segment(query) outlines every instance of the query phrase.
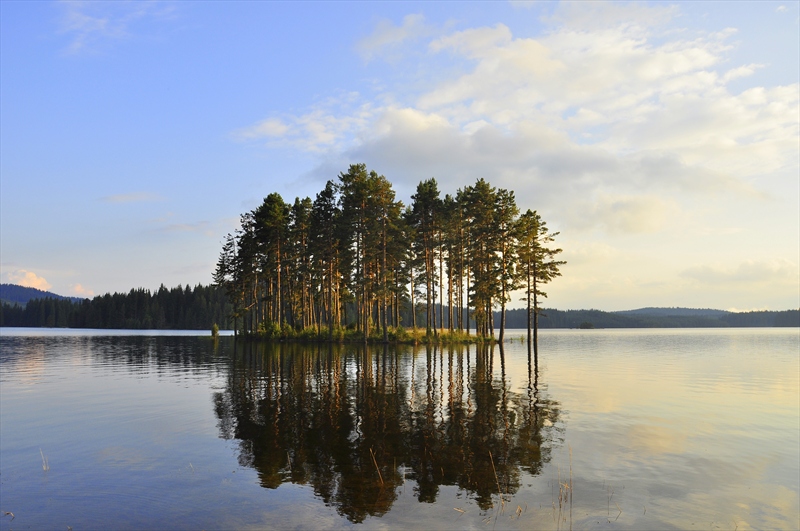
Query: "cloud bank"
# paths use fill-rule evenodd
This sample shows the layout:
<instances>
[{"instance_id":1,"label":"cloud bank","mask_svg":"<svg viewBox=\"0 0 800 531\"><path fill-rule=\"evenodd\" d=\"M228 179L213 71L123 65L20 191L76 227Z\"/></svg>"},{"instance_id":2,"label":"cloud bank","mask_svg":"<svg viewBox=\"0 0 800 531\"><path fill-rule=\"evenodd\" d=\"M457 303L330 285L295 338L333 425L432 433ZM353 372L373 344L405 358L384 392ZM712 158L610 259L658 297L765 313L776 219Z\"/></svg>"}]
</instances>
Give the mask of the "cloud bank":
<instances>
[{"instance_id":1,"label":"cloud bank","mask_svg":"<svg viewBox=\"0 0 800 531\"><path fill-rule=\"evenodd\" d=\"M600 4L578 9L569 4L557 13L548 32L536 37L516 36L503 23L428 37L424 45L431 69L440 59L468 64L468 69L415 92L404 87L371 99L355 93L316 107L303 114L267 118L239 132L240 139L284 140L299 148L351 161L364 159L384 173L418 179L432 175L461 184L487 174L500 186L523 185L527 197L560 195L566 191L594 204L592 210L599 217L610 211L602 206L614 195L617 203L637 195L668 194L689 189L709 193L729 192L759 195L752 181L759 175L797 167L799 86L755 87L736 94L727 88L731 81L751 75L761 64L727 65L734 29L690 35L665 29L676 9ZM423 18L410 14L398 27L384 21L356 47L375 61L387 47L414 46L422 37Z\"/></svg>"},{"instance_id":2,"label":"cloud bank","mask_svg":"<svg viewBox=\"0 0 800 531\"><path fill-rule=\"evenodd\" d=\"M681 28L679 8L599 3L561 4L538 35L521 35L501 23L463 29L435 28L414 14L395 24L383 21L355 47L371 64L383 61L397 71L408 70L413 81L378 94L350 93L298 114L267 117L240 132L241 140L265 140L268 146L290 146L318 155L320 163L307 177L323 183L353 162L363 162L390 178L401 197L409 197L419 180L435 176L446 193L485 177L494 185L514 190L521 208L538 208L553 228L571 233L572 241L590 241L618 251L627 238L650 250L650 257L636 261L638 266L679 283L713 277L749 284L757 279L742 266L734 272L707 269L713 255L682 255L669 247L694 245L694 235L719 229L720 218L737 227L742 224L739 208L760 209L798 224L797 205L785 200L796 193L800 153L800 83L768 87L745 84L765 64L730 62L738 31L734 28L698 31ZM618 267L608 272L610 285L657 286L626 263L617 262ZM785 267L768 267L752 265L768 278L785 277ZM784 245L794 237L779 228L770 236ZM784 248L779 248L765 260L787 260ZM398 62L404 52L415 64Z\"/></svg>"}]
</instances>

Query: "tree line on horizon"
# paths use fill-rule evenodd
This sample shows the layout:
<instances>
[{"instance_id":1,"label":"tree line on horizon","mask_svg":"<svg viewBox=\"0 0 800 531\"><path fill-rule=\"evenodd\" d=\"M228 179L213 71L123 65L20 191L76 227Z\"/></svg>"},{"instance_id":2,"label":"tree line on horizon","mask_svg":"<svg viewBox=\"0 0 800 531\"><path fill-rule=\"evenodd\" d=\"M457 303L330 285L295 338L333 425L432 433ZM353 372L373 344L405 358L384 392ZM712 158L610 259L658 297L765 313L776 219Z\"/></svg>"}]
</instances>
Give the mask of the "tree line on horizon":
<instances>
[{"instance_id":1,"label":"tree line on horizon","mask_svg":"<svg viewBox=\"0 0 800 531\"><path fill-rule=\"evenodd\" d=\"M143 288L133 289L126 293L106 294L87 299L46 294L42 296L30 288L2 283L0 287L0 296L3 301L0 307L0 327L56 327L113 329L175 329L208 330L216 323L222 329L233 328L232 307L223 288L212 285L203 285L167 288L163 286L152 292ZM654 312L633 311L569 310L542 308L539 315L539 328L666 328L729 327L800 327L800 310L742 312L738 313L715 310L688 314L668 308L656 308ZM507 309L506 326L511 329L525 329L528 317L526 308ZM411 323L412 314L416 315L417 325L424 327L425 308L423 303L418 302L415 312L409 305L400 310L400 322ZM17 288L21 293L17 301L9 297L5 288ZM499 325L500 311L493 311L493 323ZM350 302L346 304L348 314L354 314L354 305ZM445 307L444 313L446 327L449 313Z\"/></svg>"},{"instance_id":2,"label":"tree line on horizon","mask_svg":"<svg viewBox=\"0 0 800 531\"><path fill-rule=\"evenodd\" d=\"M710 310L708 315L697 314L685 315L669 314L670 308L660 308L661 313L635 313L635 311L608 312L599 310L561 310L546 308L540 312L539 327L545 329L573 329L582 328L586 329L655 328L708 328L731 327L800 327L800 310L733 312ZM509 328L524 328L526 317L524 309L513 309L508 311L507 321Z\"/></svg>"},{"instance_id":3,"label":"tree line on horizon","mask_svg":"<svg viewBox=\"0 0 800 531\"><path fill-rule=\"evenodd\" d=\"M420 302L426 335L435 337L445 332L470 334L470 324L474 319L476 335L483 338L494 336L493 309L500 309L499 338L502 342L505 327L505 308L515 290L523 289L527 303L529 339L532 331L535 345L540 299L547 296L542 287L560 274L559 266L566 263L555 259L562 249L549 247L558 233L551 233L538 213L529 209L520 215L513 191L493 187L484 179L442 197L434 177L420 182L408 206L397 200L390 181L361 164L353 164L334 181L330 179L314 199L297 197L290 205L277 193L270 193L256 209L240 215L240 227L225 238L214 274L214 284L225 288L233 308L234 328L248 335L285 338L288 331L311 331L318 337L334 338L334 331L351 326L366 340L371 334L388 342L389 328L416 327ZM411 308L410 323L401 319L402 308Z\"/></svg>"},{"instance_id":4,"label":"tree line on horizon","mask_svg":"<svg viewBox=\"0 0 800 531\"><path fill-rule=\"evenodd\" d=\"M232 309L223 290L213 285L205 286L199 284L193 288L188 285L169 288L162 285L154 292L144 288L132 289L127 293L109 293L89 299L84 299L45 297L28 300L24 305L3 303L0 315L0 326L13 327L51 327L117 329L168 329L209 330L214 322L225 329L231 326L230 317Z\"/></svg>"}]
</instances>

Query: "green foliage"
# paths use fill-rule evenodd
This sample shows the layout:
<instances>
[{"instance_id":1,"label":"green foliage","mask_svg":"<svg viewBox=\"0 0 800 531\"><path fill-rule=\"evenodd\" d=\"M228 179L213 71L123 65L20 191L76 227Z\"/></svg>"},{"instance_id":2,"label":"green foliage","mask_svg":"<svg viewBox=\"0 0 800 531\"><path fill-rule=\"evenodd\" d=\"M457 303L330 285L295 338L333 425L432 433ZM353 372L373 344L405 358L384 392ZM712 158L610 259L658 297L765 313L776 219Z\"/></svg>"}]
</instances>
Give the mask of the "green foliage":
<instances>
[{"instance_id":1,"label":"green foliage","mask_svg":"<svg viewBox=\"0 0 800 531\"><path fill-rule=\"evenodd\" d=\"M273 321L269 321L260 324L259 332L259 336L265 339L283 339L284 329L279 325Z\"/></svg>"}]
</instances>

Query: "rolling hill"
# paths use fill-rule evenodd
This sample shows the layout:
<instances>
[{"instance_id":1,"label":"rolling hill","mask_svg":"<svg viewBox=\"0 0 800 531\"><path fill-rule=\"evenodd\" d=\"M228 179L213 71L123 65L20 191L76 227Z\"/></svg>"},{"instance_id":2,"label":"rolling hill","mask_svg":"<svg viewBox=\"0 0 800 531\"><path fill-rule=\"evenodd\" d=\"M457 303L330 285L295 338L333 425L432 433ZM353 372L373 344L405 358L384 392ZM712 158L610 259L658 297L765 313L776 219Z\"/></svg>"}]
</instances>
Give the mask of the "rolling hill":
<instances>
[{"instance_id":1,"label":"rolling hill","mask_svg":"<svg viewBox=\"0 0 800 531\"><path fill-rule=\"evenodd\" d=\"M74 297L68 297L60 295L47 291L39 290L39 289L12 284L4 283L0 285L0 301L12 305L19 305L24 306L29 300L34 299L52 298L53 299L67 299L76 302L82 301L84 298Z\"/></svg>"}]
</instances>

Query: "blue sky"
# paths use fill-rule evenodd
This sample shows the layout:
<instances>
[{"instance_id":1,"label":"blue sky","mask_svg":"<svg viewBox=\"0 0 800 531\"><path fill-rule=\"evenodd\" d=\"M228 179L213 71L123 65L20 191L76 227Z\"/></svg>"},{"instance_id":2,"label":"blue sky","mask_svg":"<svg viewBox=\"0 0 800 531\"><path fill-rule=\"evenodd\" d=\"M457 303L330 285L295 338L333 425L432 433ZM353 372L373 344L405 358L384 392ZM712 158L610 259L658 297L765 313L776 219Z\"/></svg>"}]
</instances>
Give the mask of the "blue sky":
<instances>
[{"instance_id":1,"label":"blue sky","mask_svg":"<svg viewBox=\"0 0 800 531\"><path fill-rule=\"evenodd\" d=\"M800 2L565 3L239 2L4 2L0 2L0 279L73 296L167 285L209 283L224 235L236 228L239 216L275 190L287 200L314 195L352 163L360 162L386 176L406 203L418 181L434 176L449 194L481 177L516 192L518 206L538 210L558 236L567 264L548 290L550 304L559 308L627 309L645 306L687 306L745 310L798 308L800 293Z\"/></svg>"}]
</instances>

